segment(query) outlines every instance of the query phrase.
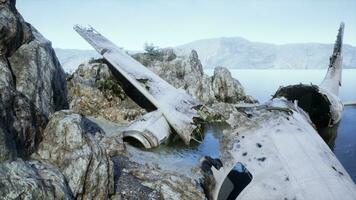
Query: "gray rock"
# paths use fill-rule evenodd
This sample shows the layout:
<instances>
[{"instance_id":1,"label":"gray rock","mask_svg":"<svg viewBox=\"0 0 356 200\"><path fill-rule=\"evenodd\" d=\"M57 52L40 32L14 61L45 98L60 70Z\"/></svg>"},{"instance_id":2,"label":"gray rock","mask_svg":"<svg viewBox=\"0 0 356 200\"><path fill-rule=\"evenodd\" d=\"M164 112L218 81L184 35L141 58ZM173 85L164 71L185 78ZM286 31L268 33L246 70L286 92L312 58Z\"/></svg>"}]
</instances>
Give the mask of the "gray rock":
<instances>
[{"instance_id":1,"label":"gray rock","mask_svg":"<svg viewBox=\"0 0 356 200\"><path fill-rule=\"evenodd\" d=\"M115 194L110 199L127 199L132 200L151 199L204 199L205 195L203 189L199 183L199 178L201 178L198 166L199 163L191 164L189 159L188 164L183 161L185 155L181 155L178 149L174 153L164 151L168 147L161 146L160 150L147 151L127 145L126 154L113 154L112 158L114 165L114 170ZM110 130L120 128L116 126L112 126L113 122L107 125L108 121L96 120L98 125L107 133L111 132L111 136L115 135L119 136L121 134ZM174 159L181 160L176 162ZM180 146L177 148L185 148ZM175 164L179 166L174 167ZM173 154L179 154L178 156Z\"/></svg>"},{"instance_id":2,"label":"gray rock","mask_svg":"<svg viewBox=\"0 0 356 200\"><path fill-rule=\"evenodd\" d=\"M64 177L59 170L48 164L37 161L24 161L19 159L14 161L7 161L0 163L0 195L1 199L25 199L29 200L44 199L52 199L50 200L59 199L74 199L71 191L66 182Z\"/></svg>"},{"instance_id":3,"label":"gray rock","mask_svg":"<svg viewBox=\"0 0 356 200\"><path fill-rule=\"evenodd\" d=\"M6 56L10 56L18 47L32 39L32 35L29 26L23 19L16 9L15 6L16 1L12 0L1 0L0 3L0 55Z\"/></svg>"},{"instance_id":4,"label":"gray rock","mask_svg":"<svg viewBox=\"0 0 356 200\"><path fill-rule=\"evenodd\" d=\"M161 52L162 56L151 58L146 54L136 54L132 56L153 71L165 80L177 88L183 88L189 93L205 103L214 103L218 102L235 103L245 102L246 103L253 103L256 101L251 97L246 95L242 86L236 79L232 78L231 74L226 68L219 67L215 70L214 75L210 77L204 74L202 65L199 59L196 51L192 50L190 56L177 56L172 49L163 49Z\"/></svg>"},{"instance_id":5,"label":"gray rock","mask_svg":"<svg viewBox=\"0 0 356 200\"><path fill-rule=\"evenodd\" d=\"M130 99L123 90L119 81L115 79L108 67L108 65L101 60L95 60L79 66L77 70L69 77L67 82L69 94L70 105L70 109L85 115L97 117L100 116L110 121L122 123L126 123L134 120L145 113L147 112L138 106L135 102Z\"/></svg>"},{"instance_id":6,"label":"gray rock","mask_svg":"<svg viewBox=\"0 0 356 200\"><path fill-rule=\"evenodd\" d=\"M126 168L125 169L127 160L123 157L115 157L113 160L115 168L115 187L116 191L115 195L110 198L113 200L119 200L123 199L128 200L155 200L162 199L162 196L158 191L146 186L141 183L143 182L133 175L129 173L127 169Z\"/></svg>"},{"instance_id":7,"label":"gray rock","mask_svg":"<svg viewBox=\"0 0 356 200\"><path fill-rule=\"evenodd\" d=\"M0 0L0 67L0 127L8 140L14 139L16 143L17 155L23 157L27 157L35 150L36 146L41 139L42 132L47 123L47 117L56 110L67 108L67 96L64 72L59 63L55 55L50 42L45 39L30 25L26 23L18 12L15 7L15 1L7 0ZM3 144L1 150L7 149ZM5 151L0 153L4 155L8 155ZM6 144L13 143L9 140Z\"/></svg>"},{"instance_id":8,"label":"gray rock","mask_svg":"<svg viewBox=\"0 0 356 200\"><path fill-rule=\"evenodd\" d=\"M117 194L115 195L113 199L142 199L163 199L178 200L205 199L205 194L198 180L196 180L192 177L173 171L161 169L160 167L148 164L142 165L131 161L127 158L123 157L115 157L113 161L119 162L121 167L119 173L115 173Z\"/></svg>"},{"instance_id":9,"label":"gray rock","mask_svg":"<svg viewBox=\"0 0 356 200\"><path fill-rule=\"evenodd\" d=\"M0 59L0 88L6 87L6 86L10 87L14 87L14 83L13 78L14 78L11 71L10 67L7 60L3 55Z\"/></svg>"},{"instance_id":10,"label":"gray rock","mask_svg":"<svg viewBox=\"0 0 356 200\"><path fill-rule=\"evenodd\" d=\"M56 111L63 109L68 108L65 74L51 46L51 42L46 39L33 27L30 27L34 36L33 40L27 44L22 45L9 59L10 64L16 81L16 89L27 97L30 101L34 103L40 112L47 116L48 116Z\"/></svg>"},{"instance_id":11,"label":"gray rock","mask_svg":"<svg viewBox=\"0 0 356 200\"><path fill-rule=\"evenodd\" d=\"M31 157L42 160L58 167L65 177L73 193L76 198L93 199L106 199L114 192L113 183L113 165L107 152L95 135L102 134L101 129L87 119L69 110L56 112L51 118L44 132L42 142L39 144L38 149Z\"/></svg>"},{"instance_id":12,"label":"gray rock","mask_svg":"<svg viewBox=\"0 0 356 200\"><path fill-rule=\"evenodd\" d=\"M8 160L13 158L17 156L17 154L16 145L13 138L11 134L10 134L0 126L0 161Z\"/></svg>"},{"instance_id":13,"label":"gray rock","mask_svg":"<svg viewBox=\"0 0 356 200\"><path fill-rule=\"evenodd\" d=\"M233 78L229 70L225 68L221 67L216 67L214 70L214 74L211 78L211 87L213 91L214 95L217 101L221 102L232 103L236 103L242 101L250 103L254 102L253 98L245 95L244 90L242 86L239 81Z\"/></svg>"},{"instance_id":14,"label":"gray rock","mask_svg":"<svg viewBox=\"0 0 356 200\"><path fill-rule=\"evenodd\" d=\"M26 157L30 155L34 150L36 146L41 139L42 132L47 123L47 119L42 113L38 111L35 105L30 101L22 94L10 87L4 87L0 89L0 114L1 112L0 121L0 127L6 132L11 136L7 137L15 139L18 155L22 157Z\"/></svg>"}]
</instances>

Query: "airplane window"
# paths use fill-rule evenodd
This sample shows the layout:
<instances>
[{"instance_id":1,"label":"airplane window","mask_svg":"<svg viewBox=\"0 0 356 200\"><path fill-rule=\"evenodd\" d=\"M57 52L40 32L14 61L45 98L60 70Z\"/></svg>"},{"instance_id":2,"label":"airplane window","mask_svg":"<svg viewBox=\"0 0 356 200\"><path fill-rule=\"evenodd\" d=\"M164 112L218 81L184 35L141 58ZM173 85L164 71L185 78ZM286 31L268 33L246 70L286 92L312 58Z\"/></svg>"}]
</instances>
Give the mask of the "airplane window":
<instances>
[{"instance_id":1,"label":"airplane window","mask_svg":"<svg viewBox=\"0 0 356 200\"><path fill-rule=\"evenodd\" d=\"M230 172L226 178L225 179L220 189L218 196L218 200L235 200L241 192L252 180L252 176L245 166L238 162Z\"/></svg>"}]
</instances>

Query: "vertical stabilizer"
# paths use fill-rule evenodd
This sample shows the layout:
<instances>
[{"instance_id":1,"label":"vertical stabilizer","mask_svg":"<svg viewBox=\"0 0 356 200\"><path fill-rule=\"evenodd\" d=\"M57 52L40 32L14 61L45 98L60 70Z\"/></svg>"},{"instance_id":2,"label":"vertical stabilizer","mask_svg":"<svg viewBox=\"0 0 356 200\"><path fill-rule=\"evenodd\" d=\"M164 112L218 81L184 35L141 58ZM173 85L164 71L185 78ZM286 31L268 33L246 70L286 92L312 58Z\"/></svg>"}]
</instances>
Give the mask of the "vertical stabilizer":
<instances>
[{"instance_id":1,"label":"vertical stabilizer","mask_svg":"<svg viewBox=\"0 0 356 200\"><path fill-rule=\"evenodd\" d=\"M339 87L341 86L342 70L342 49L343 43L344 25L343 21L340 25L336 41L334 45L333 53L330 57L330 61L328 70L326 75L324 79L320 85L320 87L335 95L338 95L339 91Z\"/></svg>"}]
</instances>

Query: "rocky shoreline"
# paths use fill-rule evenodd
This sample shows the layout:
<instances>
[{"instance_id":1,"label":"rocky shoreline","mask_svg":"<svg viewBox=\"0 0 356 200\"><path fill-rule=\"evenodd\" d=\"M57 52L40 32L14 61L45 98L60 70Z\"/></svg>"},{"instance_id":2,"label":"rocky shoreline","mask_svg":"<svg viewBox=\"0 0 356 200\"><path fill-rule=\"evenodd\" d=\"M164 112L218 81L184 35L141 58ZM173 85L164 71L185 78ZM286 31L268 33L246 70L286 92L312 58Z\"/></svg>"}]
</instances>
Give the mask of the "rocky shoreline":
<instances>
[{"instance_id":1,"label":"rocky shoreline","mask_svg":"<svg viewBox=\"0 0 356 200\"><path fill-rule=\"evenodd\" d=\"M172 91L179 87L201 104L185 110L194 109L200 120L197 127L203 129L206 124L218 121L227 126L218 131L217 156L213 158L200 152L205 138L201 135L189 144L174 131L167 140L155 149L139 148L133 141L124 140L123 130L140 117L154 110L149 106L141 106L148 100L134 95L134 87L128 87L128 82L124 83L105 59L92 59L82 64L71 74L65 74L49 41L40 34L31 24L27 23L17 11L13 0L0 0L0 177L0 199L175 199L216 199L224 182L236 164L241 164L244 173L252 184L237 193L241 199L299 199L317 197L342 197L352 200L356 193L355 184L315 129L334 126L341 119L342 103L338 98L337 92L328 92L330 88L338 90L341 79L342 61L341 53L344 24L341 24L328 73L327 84L315 85L299 85L280 88L271 100L261 105L245 92L239 81L233 78L227 69L217 66L212 77L205 74L197 53L193 49L189 55L179 55L172 49L159 49L130 55L145 67L133 60L142 69L148 68L160 77L167 82ZM138 86L148 91L147 80L135 78ZM184 156L190 154L194 156L194 162L190 163Z\"/></svg>"},{"instance_id":2,"label":"rocky shoreline","mask_svg":"<svg viewBox=\"0 0 356 200\"><path fill-rule=\"evenodd\" d=\"M194 168L196 176L184 175L171 170L161 169L158 165L140 164L131 159L119 129L111 129L110 135L105 132L109 123L119 127L124 127L147 112L133 101L124 91L120 82L112 74L106 61L102 59L92 60L79 66L77 70L67 77L59 63L50 42L22 18L15 8L15 1L4 0L0 2L0 21L2 37L0 43L1 60L0 65L0 140L0 199L173 199L206 199L200 180L203 176L198 165ZM192 51L189 57L176 56L172 49L162 49L160 58L154 58L146 54L137 54L132 57L140 61L148 58L151 62L146 66L174 86L183 89L206 104L210 105L225 103L233 104L242 102L251 103L256 102L252 97L245 95L243 88L237 80L233 79L228 69L217 67L212 78L205 75L196 52Z\"/></svg>"}]
</instances>

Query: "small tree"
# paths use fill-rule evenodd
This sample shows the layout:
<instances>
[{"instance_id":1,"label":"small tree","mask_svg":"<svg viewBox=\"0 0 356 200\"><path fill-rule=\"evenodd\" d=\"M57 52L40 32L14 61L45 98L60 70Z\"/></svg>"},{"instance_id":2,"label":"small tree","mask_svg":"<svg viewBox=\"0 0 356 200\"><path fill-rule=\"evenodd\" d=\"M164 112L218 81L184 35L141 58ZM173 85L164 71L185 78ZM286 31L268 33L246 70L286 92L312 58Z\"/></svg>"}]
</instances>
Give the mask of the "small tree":
<instances>
[{"instance_id":1,"label":"small tree","mask_svg":"<svg viewBox=\"0 0 356 200\"><path fill-rule=\"evenodd\" d=\"M157 58L157 57L161 56L161 51L159 47L158 46L154 46L151 42L150 44L146 43L145 42L144 49L146 53L147 54L153 58Z\"/></svg>"}]
</instances>

